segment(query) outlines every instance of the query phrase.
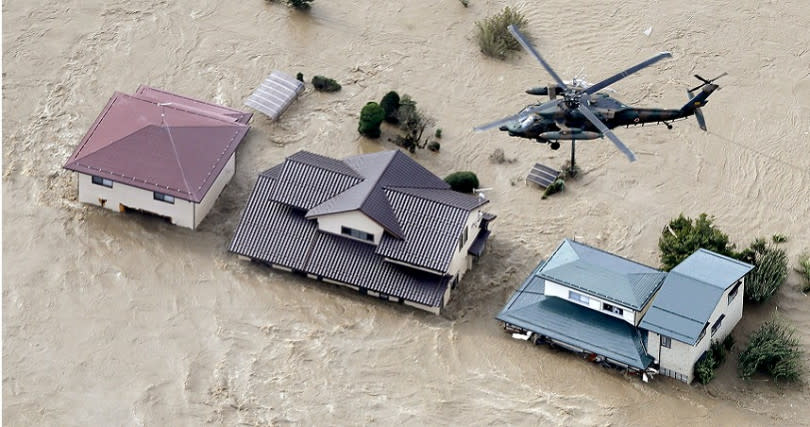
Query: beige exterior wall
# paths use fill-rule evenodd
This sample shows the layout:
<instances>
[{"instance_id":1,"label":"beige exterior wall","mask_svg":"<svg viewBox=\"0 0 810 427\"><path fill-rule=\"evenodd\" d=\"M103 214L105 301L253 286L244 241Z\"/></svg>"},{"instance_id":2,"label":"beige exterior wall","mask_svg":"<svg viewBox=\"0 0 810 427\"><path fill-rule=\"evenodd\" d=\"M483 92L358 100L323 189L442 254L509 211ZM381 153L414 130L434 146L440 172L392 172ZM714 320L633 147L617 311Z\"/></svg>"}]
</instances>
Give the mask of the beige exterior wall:
<instances>
[{"instance_id":1,"label":"beige exterior wall","mask_svg":"<svg viewBox=\"0 0 810 427\"><path fill-rule=\"evenodd\" d=\"M92 183L92 176L78 172L79 201L85 203L101 206L117 212L121 211L120 205L145 211L170 218L172 223L181 226L194 229L194 203L176 197L174 204L168 203L154 199L153 191L147 190L117 182L113 182L112 188Z\"/></svg>"},{"instance_id":2,"label":"beige exterior wall","mask_svg":"<svg viewBox=\"0 0 810 427\"><path fill-rule=\"evenodd\" d=\"M378 223L359 211L351 211L325 215L317 217L319 230L349 238L354 238L341 233L341 227L344 226L369 233L373 234L374 238L373 244L378 245L381 239L384 229ZM354 239L368 243L372 243L365 240Z\"/></svg>"},{"instance_id":3,"label":"beige exterior wall","mask_svg":"<svg viewBox=\"0 0 810 427\"><path fill-rule=\"evenodd\" d=\"M694 364L709 347L712 341L722 341L733 329L742 317L744 292L744 281L738 289L736 297L728 304L728 296L733 286L729 287L723 294L709 319L709 324L701 340L693 346L671 338L671 348L660 347L660 336L654 332L649 332L647 349L650 355L655 358L661 368L671 370L684 375L688 378L688 382L692 381L694 377L693 372ZM721 315L725 316L720 326L712 336L712 327Z\"/></svg>"},{"instance_id":4,"label":"beige exterior wall","mask_svg":"<svg viewBox=\"0 0 810 427\"><path fill-rule=\"evenodd\" d=\"M448 268L447 274L454 276L458 275L459 282L467 271L472 267L472 256L467 253L469 249L478 234L480 221L482 214L478 208L470 212L465 223L468 237L461 249L459 249L458 240L456 242L455 251Z\"/></svg>"},{"instance_id":5,"label":"beige exterior wall","mask_svg":"<svg viewBox=\"0 0 810 427\"><path fill-rule=\"evenodd\" d=\"M583 291L571 288L561 284L546 279L545 284L545 294L548 296L554 296L579 305L585 306L604 314L621 319L635 326L636 317L635 312L631 309L613 302L607 301L589 294ZM584 304L578 301L569 299L569 290L589 297L589 304ZM613 306L621 308L623 311L622 316L602 309L604 302Z\"/></svg>"},{"instance_id":6,"label":"beige exterior wall","mask_svg":"<svg viewBox=\"0 0 810 427\"><path fill-rule=\"evenodd\" d=\"M194 215L194 228L196 228L210 211L224 188L231 180L235 172L235 153L233 153L221 172L214 182L209 190L199 204L194 207L195 210Z\"/></svg>"}]
</instances>

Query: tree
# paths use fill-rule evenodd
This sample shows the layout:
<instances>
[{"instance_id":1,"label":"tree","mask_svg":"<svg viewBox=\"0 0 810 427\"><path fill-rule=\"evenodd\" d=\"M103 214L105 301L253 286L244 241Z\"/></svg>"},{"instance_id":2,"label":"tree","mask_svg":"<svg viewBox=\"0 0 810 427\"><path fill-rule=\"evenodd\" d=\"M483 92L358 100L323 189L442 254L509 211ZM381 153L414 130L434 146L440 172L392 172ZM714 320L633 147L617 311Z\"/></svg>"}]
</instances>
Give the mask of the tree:
<instances>
[{"instance_id":1,"label":"tree","mask_svg":"<svg viewBox=\"0 0 810 427\"><path fill-rule=\"evenodd\" d=\"M300 10L309 10L311 7L310 3L314 0L287 0L287 3L294 8Z\"/></svg>"},{"instance_id":2,"label":"tree","mask_svg":"<svg viewBox=\"0 0 810 427\"><path fill-rule=\"evenodd\" d=\"M416 103L407 95L403 95L400 100L397 115L400 129L404 133L397 138L396 143L414 153L417 148L425 148L427 144L427 139L423 140L422 137L426 128L434 124L435 120L426 115L417 108Z\"/></svg>"},{"instance_id":3,"label":"tree","mask_svg":"<svg viewBox=\"0 0 810 427\"><path fill-rule=\"evenodd\" d=\"M449 175L444 179L451 187L454 191L466 193L472 193L474 189L479 187L479 182L476 174L470 171L458 171Z\"/></svg>"},{"instance_id":4,"label":"tree","mask_svg":"<svg viewBox=\"0 0 810 427\"><path fill-rule=\"evenodd\" d=\"M704 213L694 220L681 214L678 218L673 219L663 230L659 242L660 256L663 270L669 271L694 252L701 248L707 249L726 256L734 256L734 245L729 243L729 237L713 225L714 217L709 217Z\"/></svg>"},{"instance_id":5,"label":"tree","mask_svg":"<svg viewBox=\"0 0 810 427\"><path fill-rule=\"evenodd\" d=\"M398 122L397 114L400 104L400 98L397 92L391 91L384 95L379 105L385 110L385 121L392 124L397 124Z\"/></svg>"},{"instance_id":6,"label":"tree","mask_svg":"<svg viewBox=\"0 0 810 427\"><path fill-rule=\"evenodd\" d=\"M802 291L806 293L810 292L810 251L805 251L799 255L798 259L798 263L795 269L800 275L804 283L803 284Z\"/></svg>"},{"instance_id":7,"label":"tree","mask_svg":"<svg viewBox=\"0 0 810 427\"><path fill-rule=\"evenodd\" d=\"M748 345L738 356L738 372L741 378L749 379L757 372L762 372L770 376L775 380L796 381L800 379L802 374L802 366L803 352L798 339L794 336L795 330L774 318L765 323L751 335Z\"/></svg>"},{"instance_id":8,"label":"tree","mask_svg":"<svg viewBox=\"0 0 810 427\"><path fill-rule=\"evenodd\" d=\"M358 132L361 134L370 138L377 138L381 135L380 125L384 118L385 114L384 110L375 102L369 102L362 108L358 128Z\"/></svg>"},{"instance_id":9,"label":"tree","mask_svg":"<svg viewBox=\"0 0 810 427\"><path fill-rule=\"evenodd\" d=\"M740 259L755 266L747 277L745 285L745 296L748 301L761 303L768 299L777 292L787 278L788 259L785 251L778 247L778 242L785 240L776 238L772 239L772 243L768 244L765 239L759 238L754 241L751 246L738 255Z\"/></svg>"}]
</instances>

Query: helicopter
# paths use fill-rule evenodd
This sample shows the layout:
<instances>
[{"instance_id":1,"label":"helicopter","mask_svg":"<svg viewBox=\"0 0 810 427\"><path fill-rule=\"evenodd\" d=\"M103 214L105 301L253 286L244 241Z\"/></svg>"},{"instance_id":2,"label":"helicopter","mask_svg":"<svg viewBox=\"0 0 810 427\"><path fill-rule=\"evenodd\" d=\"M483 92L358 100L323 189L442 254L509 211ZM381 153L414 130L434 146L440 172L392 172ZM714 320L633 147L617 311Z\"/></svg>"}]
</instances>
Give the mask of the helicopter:
<instances>
[{"instance_id":1,"label":"helicopter","mask_svg":"<svg viewBox=\"0 0 810 427\"><path fill-rule=\"evenodd\" d=\"M548 143L553 150L559 149L561 140L572 140L572 150L570 173L575 174L575 144L577 140L588 140L606 137L632 162L636 160L635 154L610 130L620 126L641 125L648 123L664 124L667 128L672 129L671 122L694 115L701 129L706 130L705 119L701 110L710 95L720 87L713 82L727 73L710 80L694 75L703 83L686 91L689 101L679 109L639 108L629 106L601 91L620 80L672 55L668 52L662 52L640 63L595 84L590 84L575 78L570 83L565 83L513 24L507 28L518 42L527 51L545 68L555 82L545 87L537 87L526 90L527 94L549 96L549 102L531 104L512 116L473 128L479 132L497 127L511 136L533 139L541 143Z\"/></svg>"}]
</instances>

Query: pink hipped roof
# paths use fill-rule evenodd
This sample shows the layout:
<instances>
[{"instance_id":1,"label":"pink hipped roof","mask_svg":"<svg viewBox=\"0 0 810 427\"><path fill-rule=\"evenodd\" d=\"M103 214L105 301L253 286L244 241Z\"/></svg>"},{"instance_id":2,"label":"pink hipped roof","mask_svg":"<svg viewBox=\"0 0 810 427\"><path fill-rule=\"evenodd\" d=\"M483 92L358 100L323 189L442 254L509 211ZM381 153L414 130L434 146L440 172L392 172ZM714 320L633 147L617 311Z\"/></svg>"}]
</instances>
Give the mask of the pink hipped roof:
<instances>
[{"instance_id":1,"label":"pink hipped roof","mask_svg":"<svg viewBox=\"0 0 810 427\"><path fill-rule=\"evenodd\" d=\"M199 203L205 195L249 129L245 123L251 115L228 108L142 86L134 97L116 91L64 167L82 173L98 176L129 185Z\"/></svg>"}]
</instances>

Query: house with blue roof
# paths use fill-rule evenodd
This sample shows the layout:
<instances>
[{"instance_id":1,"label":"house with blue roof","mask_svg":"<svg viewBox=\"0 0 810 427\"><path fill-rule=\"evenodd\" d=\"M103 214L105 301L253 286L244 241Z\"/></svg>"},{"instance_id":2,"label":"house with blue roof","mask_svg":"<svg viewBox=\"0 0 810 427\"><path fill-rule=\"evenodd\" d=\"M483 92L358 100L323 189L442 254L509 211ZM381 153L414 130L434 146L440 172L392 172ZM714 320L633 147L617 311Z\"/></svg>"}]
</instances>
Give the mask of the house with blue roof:
<instances>
[{"instance_id":1,"label":"house with blue roof","mask_svg":"<svg viewBox=\"0 0 810 427\"><path fill-rule=\"evenodd\" d=\"M688 383L692 381L694 364L708 349L712 341L724 339L741 318L745 276L754 266L701 248L668 273L566 238L546 261L540 263L497 316L507 329L522 338L530 337L534 343L549 342L635 372L650 373L659 372Z\"/></svg>"}]
</instances>

